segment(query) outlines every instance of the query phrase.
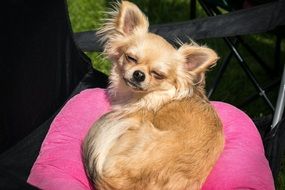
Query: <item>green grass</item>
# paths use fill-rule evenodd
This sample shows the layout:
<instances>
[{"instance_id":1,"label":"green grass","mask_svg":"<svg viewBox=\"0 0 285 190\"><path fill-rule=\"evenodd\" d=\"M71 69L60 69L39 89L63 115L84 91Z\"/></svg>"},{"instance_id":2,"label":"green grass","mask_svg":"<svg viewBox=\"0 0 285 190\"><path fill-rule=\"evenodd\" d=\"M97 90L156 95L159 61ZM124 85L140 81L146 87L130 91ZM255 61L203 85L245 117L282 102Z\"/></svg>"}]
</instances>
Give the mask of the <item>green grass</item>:
<instances>
[{"instance_id":1,"label":"green grass","mask_svg":"<svg viewBox=\"0 0 285 190\"><path fill-rule=\"evenodd\" d=\"M217 100L227 102L237 106L247 113L250 117L255 118L270 114L270 110L261 98L259 98L242 107L240 105L245 99L256 91L250 81L247 78L235 58L233 58L230 63L216 91L210 100ZM93 30L97 28L101 25L101 20L104 16L104 12L110 4L111 0L68 0L69 11L72 27L74 32ZM189 19L190 11L189 0L137 0L133 0L147 15L151 24L175 22ZM262 35L255 35L245 36L244 39L262 58L269 66L273 68L275 37L271 34L264 34ZM229 52L229 50L222 39L210 39L208 40L198 41L199 44L205 44L216 51L221 58L215 68L208 72L207 79L207 87L211 84L221 64ZM273 79L267 76L269 75L267 74L244 48L239 47L241 54L255 74L256 76L263 86ZM91 59L95 68L107 74L108 74L111 66L110 62L104 60L99 52L85 52ZM285 189L285 167L283 167L278 181L277 189ZM268 93L274 105L278 88L277 87L268 92ZM202 9L198 5L197 10L197 17L204 17L206 16ZM285 45L282 43L282 60L284 60L285 50Z\"/></svg>"}]
</instances>

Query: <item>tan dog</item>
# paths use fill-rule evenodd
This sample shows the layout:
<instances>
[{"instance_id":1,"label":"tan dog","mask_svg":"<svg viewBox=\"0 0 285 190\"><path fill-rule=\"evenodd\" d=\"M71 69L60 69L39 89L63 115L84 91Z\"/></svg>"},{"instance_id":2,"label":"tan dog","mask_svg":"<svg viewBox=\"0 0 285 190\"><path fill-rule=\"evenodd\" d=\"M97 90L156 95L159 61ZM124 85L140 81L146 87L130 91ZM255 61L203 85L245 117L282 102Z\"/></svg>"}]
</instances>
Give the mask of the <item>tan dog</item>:
<instances>
[{"instance_id":1,"label":"tan dog","mask_svg":"<svg viewBox=\"0 0 285 190\"><path fill-rule=\"evenodd\" d=\"M110 77L111 84L108 90L112 103L112 111L106 114L96 122L87 135L83 147L83 154L87 173L97 189L173 190L200 189L223 149L224 141L221 123L215 111L204 94L204 72L217 61L218 57L213 50L193 44L184 44L177 50L160 36L148 32L149 21L136 5L126 1L118 3L115 11L111 13L112 17L107 22L100 31L102 38L105 42L105 54L114 62Z\"/></svg>"}]
</instances>

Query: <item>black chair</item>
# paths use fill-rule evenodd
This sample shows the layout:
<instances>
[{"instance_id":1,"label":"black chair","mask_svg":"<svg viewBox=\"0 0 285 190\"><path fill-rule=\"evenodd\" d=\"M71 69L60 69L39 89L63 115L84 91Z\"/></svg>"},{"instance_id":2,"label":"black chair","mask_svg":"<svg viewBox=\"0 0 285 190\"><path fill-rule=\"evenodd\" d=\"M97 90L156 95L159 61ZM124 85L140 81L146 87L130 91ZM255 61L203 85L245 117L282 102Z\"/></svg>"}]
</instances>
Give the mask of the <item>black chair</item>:
<instances>
[{"instance_id":1,"label":"black chair","mask_svg":"<svg viewBox=\"0 0 285 190\"><path fill-rule=\"evenodd\" d=\"M58 111L69 98L86 88L95 87L106 87L107 83L107 76L100 72L92 69L90 60L76 45L73 38L73 33L70 26L66 2L63 0L53 0L44 2L29 0L27 1L6 1L1 3L1 13L6 13L5 17L1 17L4 21L5 30L2 30L1 41L2 46L0 59L1 85L3 88L1 95L0 139L0 189L32 189L34 188L25 183L33 163L37 157L43 140L49 128L51 122Z\"/></svg>"},{"instance_id":2,"label":"black chair","mask_svg":"<svg viewBox=\"0 0 285 190\"><path fill-rule=\"evenodd\" d=\"M53 0L45 2L28 0L28 1L6 1L0 6L8 13L5 18L4 26L7 26L1 39L3 49L1 54L0 61L1 82L6 89L1 93L0 142L1 149L0 160L0 189L35 189L26 183L29 172L39 152L42 142L55 115L68 99L82 90L87 88L98 87L107 87L107 76L93 69L89 59L80 51L102 51L95 33L91 31L73 34L70 26L66 1ZM215 37L223 37L254 33L265 32L285 24L284 13L284 1L279 1L271 4L231 14L192 20L188 22L151 26L151 31L160 34L173 43L177 37L184 41L190 36L194 39L203 39ZM268 157L272 167L273 173L278 171L280 167L279 160L284 145L281 141L283 137L284 122L280 122L282 115L282 108L276 121L279 127L274 127L264 136L264 140L267 144ZM260 11L263 13L261 17L257 17L251 24L253 28L245 28L237 24L247 19L246 16L254 14L259 15ZM279 96L282 102L285 97ZM270 12L275 9L274 15ZM269 13L265 17L264 13Z\"/></svg>"},{"instance_id":3,"label":"black chair","mask_svg":"<svg viewBox=\"0 0 285 190\"><path fill-rule=\"evenodd\" d=\"M265 88L259 83L253 71L249 67L246 60L244 59L242 55L238 49L238 45L242 45L268 74L272 77L278 73L279 75L280 65L280 59L281 37L280 32L275 32L276 36L275 65L275 69L273 69L267 65L259 55L249 46L247 42L243 40L241 36L229 37L223 37L223 39L231 51L230 52L223 63L222 63L216 76L213 83L209 89L208 94L209 99L213 94L217 87L225 71L229 64L231 59L234 55L242 69L250 80L255 88L257 92L256 94L263 98L270 109L274 112L274 107L267 94L267 90L270 86L278 84L280 82L277 78L272 84ZM234 11L239 10L243 8L242 4L249 1L233 1L227 0L229 1L209 0L199 0L200 4L208 16L214 16L222 14L219 7L227 11ZM271 2L270 0L268 1L256 1L258 2L253 1L253 4L249 6L256 6L265 3ZM243 104L248 104L252 100L256 99L256 95L253 95L247 99Z\"/></svg>"}]
</instances>

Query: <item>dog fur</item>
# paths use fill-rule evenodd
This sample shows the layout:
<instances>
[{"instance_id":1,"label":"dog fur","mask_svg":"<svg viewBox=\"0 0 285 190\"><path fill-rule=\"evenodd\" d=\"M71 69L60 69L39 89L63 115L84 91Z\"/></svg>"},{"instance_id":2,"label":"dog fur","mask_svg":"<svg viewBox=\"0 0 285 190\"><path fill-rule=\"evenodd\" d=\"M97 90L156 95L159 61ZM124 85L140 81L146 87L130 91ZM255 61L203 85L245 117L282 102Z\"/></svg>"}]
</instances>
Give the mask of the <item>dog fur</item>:
<instances>
[{"instance_id":1,"label":"dog fur","mask_svg":"<svg viewBox=\"0 0 285 190\"><path fill-rule=\"evenodd\" d=\"M213 50L193 43L189 44L181 44L180 48L175 48L160 36L148 32L149 23L146 17L135 4L126 1L116 4L105 24L98 33L105 43L104 52L113 63L108 91L112 105L112 110L99 119L92 127L85 138L83 146L83 155L86 171L96 189L115 190L129 190L133 189L140 190L196 190L201 188L223 149L224 141L221 122L205 95L204 88L204 79L205 71L216 63L218 56Z\"/></svg>"}]
</instances>

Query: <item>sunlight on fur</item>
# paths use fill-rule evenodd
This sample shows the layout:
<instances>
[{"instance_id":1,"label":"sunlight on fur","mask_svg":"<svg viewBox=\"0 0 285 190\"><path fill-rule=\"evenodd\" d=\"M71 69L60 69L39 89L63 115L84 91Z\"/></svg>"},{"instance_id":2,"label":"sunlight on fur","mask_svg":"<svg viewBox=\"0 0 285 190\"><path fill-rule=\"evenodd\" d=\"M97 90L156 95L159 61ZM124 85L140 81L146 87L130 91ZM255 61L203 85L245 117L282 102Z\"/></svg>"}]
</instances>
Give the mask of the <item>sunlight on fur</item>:
<instances>
[{"instance_id":1,"label":"sunlight on fur","mask_svg":"<svg viewBox=\"0 0 285 190\"><path fill-rule=\"evenodd\" d=\"M161 37L148 31L149 24L146 16L132 3L123 1L114 5L114 10L109 13L110 17L98 32L104 45L104 54L114 63L111 71L108 92L112 105L112 111L104 115L93 125L85 139L83 149L84 164L89 177L96 189L125 190L132 189L143 190L196 190L201 189L203 184L223 149L224 139L220 120L205 95L204 88L206 70L214 65L218 59L217 54L209 48L192 43L188 44L182 44L178 49L174 47Z\"/></svg>"}]
</instances>

